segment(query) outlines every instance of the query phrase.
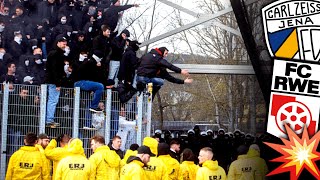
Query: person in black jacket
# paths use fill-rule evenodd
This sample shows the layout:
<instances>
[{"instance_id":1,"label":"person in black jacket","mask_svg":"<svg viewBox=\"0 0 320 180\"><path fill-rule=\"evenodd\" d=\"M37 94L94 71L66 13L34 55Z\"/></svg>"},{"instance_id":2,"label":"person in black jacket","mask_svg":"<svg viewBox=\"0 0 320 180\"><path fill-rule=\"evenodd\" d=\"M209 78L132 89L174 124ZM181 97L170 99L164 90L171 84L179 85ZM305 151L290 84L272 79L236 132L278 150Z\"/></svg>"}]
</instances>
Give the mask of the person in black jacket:
<instances>
[{"instance_id":1,"label":"person in black jacket","mask_svg":"<svg viewBox=\"0 0 320 180\"><path fill-rule=\"evenodd\" d=\"M125 51L122 58L120 62L120 66L118 76L119 83L117 88L118 92L119 99L121 103L124 103L131 99L133 95L137 92L136 87L135 72L139 58L136 56L136 52L139 48L138 44L141 44L137 41L130 41L129 39L129 44Z\"/></svg>"},{"instance_id":2,"label":"person in black jacket","mask_svg":"<svg viewBox=\"0 0 320 180\"><path fill-rule=\"evenodd\" d=\"M120 61L121 61L125 46L128 45L128 41L127 38L130 37L130 32L126 29L122 31L119 36L115 37L111 42L111 46L112 52L110 58L109 70L109 74L108 79L114 79L117 85L117 80L115 80L117 76L119 69L120 65Z\"/></svg>"},{"instance_id":3,"label":"person in black jacket","mask_svg":"<svg viewBox=\"0 0 320 180\"><path fill-rule=\"evenodd\" d=\"M65 60L64 53L64 49L66 48L67 44L67 39L64 37L62 37L57 40L57 44L56 48L49 53L47 58L46 69L46 82L48 85L48 100L47 104L46 125L47 127L56 128L54 127L60 126L60 124L56 122L54 122L54 116L57 104L59 99L61 86L62 84L62 80L65 74L64 69L65 64L64 61Z\"/></svg>"},{"instance_id":4,"label":"person in black jacket","mask_svg":"<svg viewBox=\"0 0 320 180\"><path fill-rule=\"evenodd\" d=\"M103 19L104 17L104 24L108 25L113 33L115 29L116 29L120 15L119 13L122 11L123 11L132 7L136 7L140 6L138 4L130 5L126 5L120 6L120 0L113 0L113 5L110 6L105 13Z\"/></svg>"},{"instance_id":5,"label":"person in black jacket","mask_svg":"<svg viewBox=\"0 0 320 180\"><path fill-rule=\"evenodd\" d=\"M144 85L148 83L153 83L152 99L155 95L159 90L164 83L164 79L177 84L192 83L193 79L189 78L189 74L187 70L183 69L181 69L168 62L165 58L168 54L168 49L165 47L160 47L162 48L157 48L153 49L148 53L141 57L139 65L137 69L137 84ZM187 77L185 80L178 79L172 76L167 72L167 68L177 73L179 73ZM140 90L138 87L137 88Z\"/></svg>"},{"instance_id":6,"label":"person in black jacket","mask_svg":"<svg viewBox=\"0 0 320 180\"><path fill-rule=\"evenodd\" d=\"M100 51L98 52L103 53L103 59L105 62L105 59L109 54L111 50L110 39L111 32L109 27L106 25L102 25L101 28L100 34L93 39L92 48L92 52L96 51Z\"/></svg>"},{"instance_id":7,"label":"person in black jacket","mask_svg":"<svg viewBox=\"0 0 320 180\"><path fill-rule=\"evenodd\" d=\"M80 87L81 90L88 91L92 91L94 92L94 96L92 100L90 105L89 110L95 113L98 113L103 111L98 107L98 106L102 96L104 89L104 84L106 84L106 88L112 88L113 83L108 84L103 82L106 78L105 79L106 75L104 75L102 69L99 67L103 66L101 62L103 56L102 55L99 51L95 51L91 58L88 60L82 63L78 69L75 75L75 80L74 87ZM84 129L93 129L90 126L91 123L87 123L84 127Z\"/></svg>"}]
</instances>

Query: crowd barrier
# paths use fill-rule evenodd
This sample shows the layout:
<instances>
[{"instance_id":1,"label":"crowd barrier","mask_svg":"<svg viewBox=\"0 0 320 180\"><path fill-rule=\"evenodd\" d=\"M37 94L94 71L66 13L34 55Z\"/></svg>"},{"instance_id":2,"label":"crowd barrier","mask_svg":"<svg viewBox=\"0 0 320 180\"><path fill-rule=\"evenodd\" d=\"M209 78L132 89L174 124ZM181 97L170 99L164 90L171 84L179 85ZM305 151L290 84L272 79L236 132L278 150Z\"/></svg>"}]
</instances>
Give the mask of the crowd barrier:
<instances>
[{"instance_id":1,"label":"crowd barrier","mask_svg":"<svg viewBox=\"0 0 320 180\"><path fill-rule=\"evenodd\" d=\"M100 114L105 120L102 128L98 130L87 130L82 127L90 125L94 115L89 110L89 106L93 96L92 92L81 91L79 88L61 88L60 95L55 114L55 121L60 123L60 127L54 128L46 127L45 124L47 97L47 85L36 86L34 85L24 85L16 84L14 85L4 84L0 93L0 100L1 130L0 141L1 145L0 168L1 179L4 179L8 162L11 155L23 145L23 138L29 132L33 132L37 134L44 133L48 134L50 138L54 138L62 134L68 134L75 138L80 138L83 142L86 156L89 157L92 153L89 140L93 136L97 134L104 136L107 144L111 140L114 135L119 134L122 138L124 145L122 148L128 149L133 142L141 145L142 141L145 136L150 136L151 124L151 118L152 102L150 94L146 92L138 93L131 98L127 103L121 104L118 98L118 93L109 89L105 91L101 100L105 106L104 114Z\"/></svg>"}]
</instances>

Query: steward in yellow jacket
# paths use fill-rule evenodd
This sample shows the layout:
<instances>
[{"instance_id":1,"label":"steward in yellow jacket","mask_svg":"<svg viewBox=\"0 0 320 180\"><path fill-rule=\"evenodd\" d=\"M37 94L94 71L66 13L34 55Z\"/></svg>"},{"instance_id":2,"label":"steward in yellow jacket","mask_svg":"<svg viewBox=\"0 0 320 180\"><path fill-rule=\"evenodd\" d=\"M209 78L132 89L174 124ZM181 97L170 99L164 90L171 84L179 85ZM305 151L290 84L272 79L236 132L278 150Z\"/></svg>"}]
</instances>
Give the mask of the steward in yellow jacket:
<instances>
[{"instance_id":1,"label":"steward in yellow jacket","mask_svg":"<svg viewBox=\"0 0 320 180\"><path fill-rule=\"evenodd\" d=\"M118 154L114 151L111 151L108 146L105 145L105 141L103 136L95 136L90 139L91 146L92 151L95 153L90 156L89 161L94 165L93 168L94 168L93 173L95 179L100 180L117 180L119 179L120 165L120 158Z\"/></svg>"},{"instance_id":2,"label":"steward in yellow jacket","mask_svg":"<svg viewBox=\"0 0 320 180\"><path fill-rule=\"evenodd\" d=\"M55 180L89 180L94 180L93 166L90 162L84 155L84 150L82 146L83 144L81 140L76 138L77 139L71 139L68 146L67 150L70 155L62 159L59 163L57 167L55 176Z\"/></svg>"},{"instance_id":3,"label":"steward in yellow jacket","mask_svg":"<svg viewBox=\"0 0 320 180\"><path fill-rule=\"evenodd\" d=\"M196 179L196 174L199 167L194 163L195 157L191 149L185 148L181 154L183 163L182 161L181 165L180 163L179 180L192 180Z\"/></svg>"},{"instance_id":4,"label":"steward in yellow jacket","mask_svg":"<svg viewBox=\"0 0 320 180\"><path fill-rule=\"evenodd\" d=\"M50 176L51 174L52 166L51 167L51 162L50 160L46 158L44 149L47 147L50 141L50 139L48 135L43 133L38 135L38 141L36 145L35 143L35 147L42 153L45 158L46 163L48 164L49 170ZM50 177L51 180L51 175Z\"/></svg>"},{"instance_id":5,"label":"steward in yellow jacket","mask_svg":"<svg viewBox=\"0 0 320 180\"><path fill-rule=\"evenodd\" d=\"M121 170L120 176L120 180L148 180L143 169L143 165L144 167L148 162L150 159L150 155L152 155L150 148L146 146L140 146L137 151L138 151L136 156L130 156L128 159L127 163Z\"/></svg>"},{"instance_id":6,"label":"steward in yellow jacket","mask_svg":"<svg viewBox=\"0 0 320 180\"><path fill-rule=\"evenodd\" d=\"M36 179L39 180L49 180L50 178L50 172L47 162L46 164L45 156L34 146L37 140L37 138L36 134L32 133L28 133L25 137L24 142L26 146L23 146L11 156L8 166L6 176L6 180L16 180L14 179L32 180Z\"/></svg>"},{"instance_id":7,"label":"steward in yellow jacket","mask_svg":"<svg viewBox=\"0 0 320 180\"><path fill-rule=\"evenodd\" d=\"M252 144L249 148L249 150L247 154L248 158L252 158L254 162L255 161L257 163L257 167L261 168L262 176L265 177L269 170L268 169L266 162L263 158L260 157L260 149L258 145L256 144Z\"/></svg>"},{"instance_id":8,"label":"steward in yellow jacket","mask_svg":"<svg viewBox=\"0 0 320 180\"><path fill-rule=\"evenodd\" d=\"M199 164L201 164L203 166L199 168L196 175L196 180L204 180L213 179L226 180L226 174L223 168L218 165L218 161L216 160L211 160L213 157L213 153L211 148L207 147L201 149L199 155L198 160L199 158Z\"/></svg>"},{"instance_id":9,"label":"steward in yellow jacket","mask_svg":"<svg viewBox=\"0 0 320 180\"><path fill-rule=\"evenodd\" d=\"M120 163L121 168L125 165L127 161L130 156L136 156L137 154L137 150L139 146L138 144L131 144L129 149L127 150L126 151L124 156Z\"/></svg>"},{"instance_id":10,"label":"steward in yellow jacket","mask_svg":"<svg viewBox=\"0 0 320 180\"><path fill-rule=\"evenodd\" d=\"M166 172L168 176L168 179L173 180L178 180L178 177L180 166L179 162L175 159L173 158L169 155L170 151L170 148L168 144L164 143L160 143L158 146L158 159L159 159L165 164L166 168Z\"/></svg>"},{"instance_id":11,"label":"steward in yellow jacket","mask_svg":"<svg viewBox=\"0 0 320 180\"><path fill-rule=\"evenodd\" d=\"M155 138L149 137L145 137L142 144L150 148L151 152L156 156L152 156L151 155L150 160L144 168L144 170L148 179L157 180L166 180L168 179L168 175L166 172L166 165L157 157L156 157L158 153L158 142Z\"/></svg>"},{"instance_id":12,"label":"steward in yellow jacket","mask_svg":"<svg viewBox=\"0 0 320 180\"><path fill-rule=\"evenodd\" d=\"M247 156L248 149L246 146L242 145L237 149L239 155L238 156L237 160L233 161L230 166L229 168L228 175L228 180L260 180L264 179L265 176L262 171L262 168L259 163L255 158L251 158Z\"/></svg>"},{"instance_id":13,"label":"steward in yellow jacket","mask_svg":"<svg viewBox=\"0 0 320 180\"><path fill-rule=\"evenodd\" d=\"M53 172L52 179L55 179L55 175L56 169L60 160L70 155L67 150L67 145L70 139L72 138L65 134L63 135L61 135L60 138L57 138L59 142L61 147L57 147L58 145L58 141L57 143L56 139L52 139L48 145L45 150L45 154L47 158L48 159L53 161Z\"/></svg>"}]
</instances>

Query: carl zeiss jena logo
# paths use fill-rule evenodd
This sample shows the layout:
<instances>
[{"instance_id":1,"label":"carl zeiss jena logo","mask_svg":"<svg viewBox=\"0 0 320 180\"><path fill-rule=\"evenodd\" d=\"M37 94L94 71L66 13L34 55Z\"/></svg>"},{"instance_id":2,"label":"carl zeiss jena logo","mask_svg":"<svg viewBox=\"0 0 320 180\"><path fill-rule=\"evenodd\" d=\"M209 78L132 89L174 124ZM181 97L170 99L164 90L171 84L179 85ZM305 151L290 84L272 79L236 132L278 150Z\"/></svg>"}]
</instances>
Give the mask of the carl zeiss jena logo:
<instances>
[{"instance_id":1,"label":"carl zeiss jena logo","mask_svg":"<svg viewBox=\"0 0 320 180\"><path fill-rule=\"evenodd\" d=\"M280 0L268 5L262 9L263 22L266 42L269 52L272 57L279 58L313 61L320 61L320 0L306 1L300 1Z\"/></svg>"}]
</instances>

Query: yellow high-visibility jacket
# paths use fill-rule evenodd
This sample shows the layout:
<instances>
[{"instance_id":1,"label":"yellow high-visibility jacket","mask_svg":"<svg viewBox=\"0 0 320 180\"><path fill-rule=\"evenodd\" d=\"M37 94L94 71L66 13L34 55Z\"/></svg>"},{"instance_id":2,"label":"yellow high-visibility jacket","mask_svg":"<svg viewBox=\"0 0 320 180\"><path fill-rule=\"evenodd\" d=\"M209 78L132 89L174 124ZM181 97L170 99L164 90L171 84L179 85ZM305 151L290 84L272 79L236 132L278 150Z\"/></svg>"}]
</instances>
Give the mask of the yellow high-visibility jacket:
<instances>
[{"instance_id":1,"label":"yellow high-visibility jacket","mask_svg":"<svg viewBox=\"0 0 320 180\"><path fill-rule=\"evenodd\" d=\"M111 151L109 147L105 145L99 147L95 150L94 154L91 155L89 159L92 165L93 163L94 165L94 172L95 179L100 180L118 180L120 175L119 176L120 166L120 158L116 153L115 151Z\"/></svg>"},{"instance_id":2,"label":"yellow high-visibility jacket","mask_svg":"<svg viewBox=\"0 0 320 180\"><path fill-rule=\"evenodd\" d=\"M94 165L92 165L88 159L82 154L84 154L84 150L82 146L82 141L79 139L74 139L70 144L67 149L69 155L61 160L58 165L56 170L55 179L56 180L89 180L87 179L93 180L95 179L93 171L94 171Z\"/></svg>"},{"instance_id":3,"label":"yellow high-visibility jacket","mask_svg":"<svg viewBox=\"0 0 320 180\"><path fill-rule=\"evenodd\" d=\"M156 157L150 157L150 160L144 168L144 169L147 179L158 180L166 180L168 179L167 168L165 164L161 160Z\"/></svg>"},{"instance_id":4,"label":"yellow high-visibility jacket","mask_svg":"<svg viewBox=\"0 0 320 180\"><path fill-rule=\"evenodd\" d=\"M167 180L168 178L167 169L165 164L161 160L156 157L150 157L150 160L144 168L144 170L148 179L159 180ZM155 138L149 137L145 137L143 141L143 145L147 146L150 148L151 152L157 156L158 152L158 142Z\"/></svg>"},{"instance_id":5,"label":"yellow high-visibility jacket","mask_svg":"<svg viewBox=\"0 0 320 180\"><path fill-rule=\"evenodd\" d=\"M125 154L123 159L121 159L121 164L120 162L121 165L121 169L126 163L127 165L127 161L130 156L136 156L137 154L137 150L133 151L129 149L128 149Z\"/></svg>"},{"instance_id":6,"label":"yellow high-visibility jacket","mask_svg":"<svg viewBox=\"0 0 320 180\"><path fill-rule=\"evenodd\" d=\"M6 180L16 180L14 179L33 180L35 179L40 180L49 180L50 178L50 171L47 163L46 162L45 157L36 147L32 146L22 146L21 148L12 155L9 161L8 167L6 175Z\"/></svg>"},{"instance_id":7,"label":"yellow high-visibility jacket","mask_svg":"<svg viewBox=\"0 0 320 180\"><path fill-rule=\"evenodd\" d=\"M47 158L48 159L53 161L53 172L52 179L55 179L55 174L57 166L60 160L70 155L67 150L67 147L69 146L64 146L63 148L59 147L57 147L57 143L55 139L52 139L44 151Z\"/></svg>"},{"instance_id":8,"label":"yellow high-visibility jacket","mask_svg":"<svg viewBox=\"0 0 320 180\"><path fill-rule=\"evenodd\" d=\"M128 163L123 167L122 167L120 175L120 180L148 180L145 175L145 173L142 167L144 166L144 164L141 160L141 159L137 157L131 156L130 158L129 156Z\"/></svg>"},{"instance_id":9,"label":"yellow high-visibility jacket","mask_svg":"<svg viewBox=\"0 0 320 180\"><path fill-rule=\"evenodd\" d=\"M216 161L211 160L207 160L201 165L203 166L199 168L196 175L196 180L204 180L213 179L226 180L226 174L223 168L219 166L218 165L218 161L214 160Z\"/></svg>"},{"instance_id":10,"label":"yellow high-visibility jacket","mask_svg":"<svg viewBox=\"0 0 320 180\"><path fill-rule=\"evenodd\" d=\"M253 160L253 161L257 162L257 167L260 168L261 168L262 176L266 176L266 174L267 174L269 170L268 171L268 167L265 160L264 159L260 157L260 153L257 150L253 149L250 148L247 154L248 158L252 158Z\"/></svg>"},{"instance_id":11,"label":"yellow high-visibility jacket","mask_svg":"<svg viewBox=\"0 0 320 180\"><path fill-rule=\"evenodd\" d=\"M172 180L177 180L178 178L178 177L180 166L179 162L175 159L173 158L169 155L161 155L157 157L165 164L166 168L166 172L168 176L169 179Z\"/></svg>"},{"instance_id":12,"label":"yellow high-visibility jacket","mask_svg":"<svg viewBox=\"0 0 320 180\"><path fill-rule=\"evenodd\" d=\"M257 180L264 179L264 176L261 167L259 167L258 163L255 159L251 158L250 158L246 155L239 155L237 159L238 160L233 161L230 166L229 168L228 175L228 180Z\"/></svg>"},{"instance_id":13,"label":"yellow high-visibility jacket","mask_svg":"<svg viewBox=\"0 0 320 180\"><path fill-rule=\"evenodd\" d=\"M51 176L52 168L51 162L47 157L46 159L45 152L42 146L38 144L35 145L35 146L41 153L45 158L45 160L48 165L49 169L50 178L51 180Z\"/></svg>"},{"instance_id":14,"label":"yellow high-visibility jacket","mask_svg":"<svg viewBox=\"0 0 320 180\"><path fill-rule=\"evenodd\" d=\"M199 166L198 166L192 161L183 161L180 165L179 176L179 180L194 180L196 177L197 169L198 171Z\"/></svg>"}]
</instances>

